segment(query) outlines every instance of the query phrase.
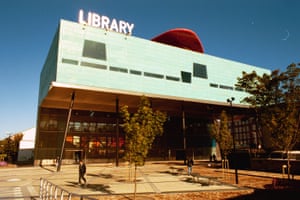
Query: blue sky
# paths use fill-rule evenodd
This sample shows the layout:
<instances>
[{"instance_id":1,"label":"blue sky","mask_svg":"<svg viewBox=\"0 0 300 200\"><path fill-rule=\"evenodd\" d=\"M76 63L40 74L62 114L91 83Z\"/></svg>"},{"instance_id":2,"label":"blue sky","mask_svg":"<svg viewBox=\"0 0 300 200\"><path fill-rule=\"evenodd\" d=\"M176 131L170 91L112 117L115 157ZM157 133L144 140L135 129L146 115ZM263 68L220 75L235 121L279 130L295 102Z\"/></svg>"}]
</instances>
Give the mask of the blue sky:
<instances>
[{"instance_id":1,"label":"blue sky","mask_svg":"<svg viewBox=\"0 0 300 200\"><path fill-rule=\"evenodd\" d=\"M60 19L64 19L78 22L78 10L82 9L86 12L90 11L135 24L132 36L150 39L161 33L174 28L188 28L197 33L204 46L205 53L215 56L274 70L279 69L283 72L289 64L300 62L300 20L299 15L300 1L296 0L172 0L55 0L48 1L38 0L0 0L0 17L1 21L0 42L1 61L0 66L0 139L4 138L11 134L23 131L36 126L38 93L39 87L39 76L45 60L52 40Z\"/></svg>"}]
</instances>

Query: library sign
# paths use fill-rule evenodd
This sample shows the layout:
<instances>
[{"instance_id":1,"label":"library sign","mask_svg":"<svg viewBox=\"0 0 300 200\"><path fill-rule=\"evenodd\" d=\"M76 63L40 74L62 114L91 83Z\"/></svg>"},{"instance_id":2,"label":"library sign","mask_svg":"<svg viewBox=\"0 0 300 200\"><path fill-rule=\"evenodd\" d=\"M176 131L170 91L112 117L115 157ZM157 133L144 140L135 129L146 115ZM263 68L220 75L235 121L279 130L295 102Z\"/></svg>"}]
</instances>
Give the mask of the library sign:
<instances>
[{"instance_id":1,"label":"library sign","mask_svg":"<svg viewBox=\"0 0 300 200\"><path fill-rule=\"evenodd\" d=\"M78 17L78 21L80 24L84 24L103 29L115 31L120 33L127 34L131 35L134 27L134 25L133 23L129 23L125 21L121 20L111 19L109 17L102 15L96 14L98 13L88 12L86 15L83 10L80 10L79 13Z\"/></svg>"}]
</instances>

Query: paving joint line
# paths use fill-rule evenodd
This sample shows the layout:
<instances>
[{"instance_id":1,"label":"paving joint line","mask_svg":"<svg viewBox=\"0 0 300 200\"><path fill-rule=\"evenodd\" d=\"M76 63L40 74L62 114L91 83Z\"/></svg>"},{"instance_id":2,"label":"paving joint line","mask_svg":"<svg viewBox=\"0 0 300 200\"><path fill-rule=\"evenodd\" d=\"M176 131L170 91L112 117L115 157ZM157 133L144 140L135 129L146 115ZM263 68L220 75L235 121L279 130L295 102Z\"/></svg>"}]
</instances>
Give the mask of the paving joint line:
<instances>
[{"instance_id":1,"label":"paving joint line","mask_svg":"<svg viewBox=\"0 0 300 200\"><path fill-rule=\"evenodd\" d=\"M144 173L141 169L138 169L144 178L147 184L148 183L154 191L156 193L161 193L161 192L156 186L153 182L152 183L148 177L148 175Z\"/></svg>"}]
</instances>

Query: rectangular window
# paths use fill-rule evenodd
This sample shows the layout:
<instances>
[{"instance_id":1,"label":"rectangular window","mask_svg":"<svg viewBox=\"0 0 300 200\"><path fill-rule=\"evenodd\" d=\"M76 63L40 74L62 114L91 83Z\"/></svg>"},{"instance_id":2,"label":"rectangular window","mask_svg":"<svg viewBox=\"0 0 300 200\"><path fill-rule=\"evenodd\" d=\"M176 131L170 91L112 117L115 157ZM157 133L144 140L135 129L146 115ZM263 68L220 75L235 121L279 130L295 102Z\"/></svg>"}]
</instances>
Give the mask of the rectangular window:
<instances>
[{"instance_id":1,"label":"rectangular window","mask_svg":"<svg viewBox=\"0 0 300 200\"><path fill-rule=\"evenodd\" d=\"M75 60L62 58L62 63L73 64L74 65L78 65L78 61Z\"/></svg>"},{"instance_id":2,"label":"rectangular window","mask_svg":"<svg viewBox=\"0 0 300 200\"><path fill-rule=\"evenodd\" d=\"M78 148L80 147L80 136L73 136L73 141L72 141L74 146Z\"/></svg>"},{"instance_id":3,"label":"rectangular window","mask_svg":"<svg viewBox=\"0 0 300 200\"><path fill-rule=\"evenodd\" d=\"M237 87L235 89L236 91L240 91L243 92L245 90L243 88Z\"/></svg>"},{"instance_id":4,"label":"rectangular window","mask_svg":"<svg viewBox=\"0 0 300 200\"><path fill-rule=\"evenodd\" d=\"M181 79L179 77L167 76L166 75L166 80L179 81Z\"/></svg>"},{"instance_id":5,"label":"rectangular window","mask_svg":"<svg viewBox=\"0 0 300 200\"><path fill-rule=\"evenodd\" d=\"M139 75L143 74L142 73L141 71L134 70L130 70L130 74Z\"/></svg>"},{"instance_id":6,"label":"rectangular window","mask_svg":"<svg viewBox=\"0 0 300 200\"><path fill-rule=\"evenodd\" d=\"M199 63L194 63L193 66L193 76L196 77L203 78L207 79L208 78L207 76L207 72L206 65L198 64Z\"/></svg>"},{"instance_id":7,"label":"rectangular window","mask_svg":"<svg viewBox=\"0 0 300 200\"><path fill-rule=\"evenodd\" d=\"M97 42L88 40L85 40L84 43L83 51L82 56L85 57L93 58L95 59L106 60L106 47L104 43Z\"/></svg>"},{"instance_id":8,"label":"rectangular window","mask_svg":"<svg viewBox=\"0 0 300 200\"><path fill-rule=\"evenodd\" d=\"M219 87L223 89L232 90L233 90L233 87L224 85L220 85Z\"/></svg>"},{"instance_id":9,"label":"rectangular window","mask_svg":"<svg viewBox=\"0 0 300 200\"><path fill-rule=\"evenodd\" d=\"M128 73L128 69L124 68L110 66L110 71L120 72L127 73Z\"/></svg>"},{"instance_id":10,"label":"rectangular window","mask_svg":"<svg viewBox=\"0 0 300 200\"><path fill-rule=\"evenodd\" d=\"M191 83L191 73L189 72L181 71L181 74L182 82L189 83Z\"/></svg>"},{"instance_id":11,"label":"rectangular window","mask_svg":"<svg viewBox=\"0 0 300 200\"><path fill-rule=\"evenodd\" d=\"M107 66L93 63L85 62L81 62L81 66L92 67L92 68L103 69L107 69Z\"/></svg>"},{"instance_id":12,"label":"rectangular window","mask_svg":"<svg viewBox=\"0 0 300 200\"><path fill-rule=\"evenodd\" d=\"M218 84L212 83L210 83L210 87L213 87L218 88Z\"/></svg>"},{"instance_id":13,"label":"rectangular window","mask_svg":"<svg viewBox=\"0 0 300 200\"><path fill-rule=\"evenodd\" d=\"M144 72L144 76L146 76L150 77L163 79L164 77L164 75L147 72Z\"/></svg>"}]
</instances>

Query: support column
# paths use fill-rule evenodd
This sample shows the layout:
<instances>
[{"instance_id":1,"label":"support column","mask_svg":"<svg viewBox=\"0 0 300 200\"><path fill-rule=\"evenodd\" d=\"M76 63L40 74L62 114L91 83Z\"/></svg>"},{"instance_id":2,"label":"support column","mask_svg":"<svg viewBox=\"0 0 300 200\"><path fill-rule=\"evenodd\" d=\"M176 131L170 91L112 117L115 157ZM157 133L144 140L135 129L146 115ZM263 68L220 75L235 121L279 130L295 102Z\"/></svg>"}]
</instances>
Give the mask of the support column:
<instances>
[{"instance_id":1,"label":"support column","mask_svg":"<svg viewBox=\"0 0 300 200\"><path fill-rule=\"evenodd\" d=\"M187 158L186 153L187 155L186 148L186 129L185 118L185 114L184 107L182 104L182 127L183 137L183 141L184 157L184 164L186 164L186 160Z\"/></svg>"},{"instance_id":2,"label":"support column","mask_svg":"<svg viewBox=\"0 0 300 200\"><path fill-rule=\"evenodd\" d=\"M73 91L71 96L71 100L69 108L68 116L67 119L66 126L63 139L61 150L60 157L58 159L57 172L59 172L61 168L62 159L64 150L65 142L67 134L69 128L69 124L71 116L74 100L75 96L75 92Z\"/></svg>"},{"instance_id":3,"label":"support column","mask_svg":"<svg viewBox=\"0 0 300 200\"><path fill-rule=\"evenodd\" d=\"M182 124L183 138L183 147L185 151L186 149L186 130L185 117L185 113L183 109L182 111Z\"/></svg>"},{"instance_id":4,"label":"support column","mask_svg":"<svg viewBox=\"0 0 300 200\"><path fill-rule=\"evenodd\" d=\"M119 100L120 99L116 98L116 165L118 168L119 164Z\"/></svg>"},{"instance_id":5,"label":"support column","mask_svg":"<svg viewBox=\"0 0 300 200\"><path fill-rule=\"evenodd\" d=\"M233 139L233 162L235 170L235 183L238 184L238 170L237 163L238 165L237 158L236 150L235 137L235 130L234 121L233 106L233 102L235 99L236 98L232 97L228 99L227 98L227 102L230 104L231 118L231 131Z\"/></svg>"}]
</instances>

